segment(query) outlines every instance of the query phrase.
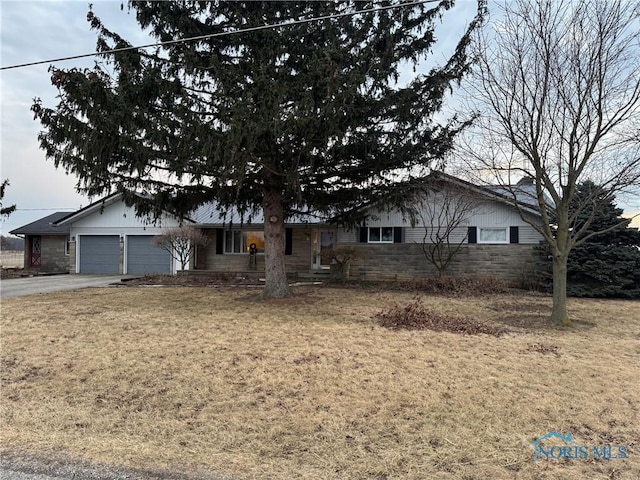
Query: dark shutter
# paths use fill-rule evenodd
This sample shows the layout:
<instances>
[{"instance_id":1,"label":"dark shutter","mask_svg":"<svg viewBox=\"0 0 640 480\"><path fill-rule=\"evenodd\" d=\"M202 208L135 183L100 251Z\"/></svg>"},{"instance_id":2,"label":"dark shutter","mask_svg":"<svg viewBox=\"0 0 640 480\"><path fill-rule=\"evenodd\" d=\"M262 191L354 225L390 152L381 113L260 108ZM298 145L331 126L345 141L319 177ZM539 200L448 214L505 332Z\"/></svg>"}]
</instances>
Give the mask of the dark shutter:
<instances>
[{"instance_id":1,"label":"dark shutter","mask_svg":"<svg viewBox=\"0 0 640 480\"><path fill-rule=\"evenodd\" d=\"M510 229L510 243L515 244L519 243L519 227L517 226L511 226Z\"/></svg>"},{"instance_id":2,"label":"dark shutter","mask_svg":"<svg viewBox=\"0 0 640 480\"><path fill-rule=\"evenodd\" d=\"M285 255L292 255L292 228L285 228Z\"/></svg>"},{"instance_id":3,"label":"dark shutter","mask_svg":"<svg viewBox=\"0 0 640 480\"><path fill-rule=\"evenodd\" d=\"M224 246L224 233L223 229L218 228L217 230L216 228L216 254L223 254Z\"/></svg>"},{"instance_id":4,"label":"dark shutter","mask_svg":"<svg viewBox=\"0 0 640 480\"><path fill-rule=\"evenodd\" d=\"M477 242L477 227L468 227L468 231L467 238L469 244L476 244Z\"/></svg>"},{"instance_id":5,"label":"dark shutter","mask_svg":"<svg viewBox=\"0 0 640 480\"><path fill-rule=\"evenodd\" d=\"M393 232L393 238L394 243L402 243L402 227L394 227Z\"/></svg>"},{"instance_id":6,"label":"dark shutter","mask_svg":"<svg viewBox=\"0 0 640 480\"><path fill-rule=\"evenodd\" d=\"M367 243L368 241L368 227L360 227L359 236L359 242L362 243Z\"/></svg>"}]
</instances>

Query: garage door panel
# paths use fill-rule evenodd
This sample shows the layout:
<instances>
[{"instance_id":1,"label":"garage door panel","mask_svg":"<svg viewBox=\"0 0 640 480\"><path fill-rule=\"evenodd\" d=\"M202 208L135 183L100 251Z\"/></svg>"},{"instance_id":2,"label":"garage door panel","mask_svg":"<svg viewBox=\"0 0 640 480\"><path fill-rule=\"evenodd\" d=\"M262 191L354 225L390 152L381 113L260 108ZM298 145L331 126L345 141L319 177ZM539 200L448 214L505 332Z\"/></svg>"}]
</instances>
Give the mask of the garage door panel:
<instances>
[{"instance_id":1,"label":"garage door panel","mask_svg":"<svg viewBox=\"0 0 640 480\"><path fill-rule=\"evenodd\" d=\"M120 260L119 235L106 235L102 236L94 235L84 235L79 237L79 264L79 273L96 274L116 274L120 273Z\"/></svg>"},{"instance_id":2,"label":"garage door panel","mask_svg":"<svg viewBox=\"0 0 640 480\"><path fill-rule=\"evenodd\" d=\"M127 236L127 273L132 274L146 274L171 273L171 258L169 253L153 244L153 236Z\"/></svg>"}]
</instances>

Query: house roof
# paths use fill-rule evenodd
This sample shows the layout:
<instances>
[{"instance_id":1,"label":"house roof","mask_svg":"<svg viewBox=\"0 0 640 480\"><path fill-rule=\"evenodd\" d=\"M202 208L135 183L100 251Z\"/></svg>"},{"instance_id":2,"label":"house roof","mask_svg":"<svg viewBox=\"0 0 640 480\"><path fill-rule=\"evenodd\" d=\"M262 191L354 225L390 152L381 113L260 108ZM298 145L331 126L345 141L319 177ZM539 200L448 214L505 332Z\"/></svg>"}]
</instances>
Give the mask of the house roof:
<instances>
[{"instance_id":1,"label":"house roof","mask_svg":"<svg viewBox=\"0 0 640 480\"><path fill-rule=\"evenodd\" d=\"M506 196L512 201L515 195L515 200L522 205L537 206L537 201L535 187L534 185L516 185L512 186L502 185L491 185L486 187L493 192L501 196Z\"/></svg>"},{"instance_id":2,"label":"house roof","mask_svg":"<svg viewBox=\"0 0 640 480\"><path fill-rule=\"evenodd\" d=\"M69 225L73 222L99 211L112 204L122 200L122 193L113 193L75 212L69 213L67 212L65 216L55 221L56 225ZM191 219L187 217L186 221L191 221ZM142 197L141 193L136 196ZM168 215L172 213L167 211Z\"/></svg>"},{"instance_id":3,"label":"house roof","mask_svg":"<svg viewBox=\"0 0 640 480\"><path fill-rule=\"evenodd\" d=\"M457 185L506 204L513 206L514 194L521 209L536 216L540 216L535 193L535 185L525 184L514 186L480 186L442 172L433 172L432 177ZM236 208L221 209L216 202L207 202L198 207L191 212L186 220L200 226L261 225L265 224L262 210L243 214ZM87 206L75 212L56 212L57 217L49 222L56 224L52 228L65 228L67 233L71 223L102 209L111 204L121 200L122 194L114 193ZM286 224L325 224L332 223L332 218L309 213L300 212L288 217ZM373 205L364 205L359 208L368 208ZM13 232L24 233L18 229Z\"/></svg>"},{"instance_id":4,"label":"house roof","mask_svg":"<svg viewBox=\"0 0 640 480\"><path fill-rule=\"evenodd\" d=\"M526 209L533 209L539 214L539 208L536 193L535 185L527 185L493 185L484 187L501 197L506 199L513 204L514 200L522 207Z\"/></svg>"},{"instance_id":5,"label":"house roof","mask_svg":"<svg viewBox=\"0 0 640 480\"><path fill-rule=\"evenodd\" d=\"M514 185L493 185L486 187L499 195L508 198L512 203L515 195L515 199L520 205L532 208L538 211L539 207L537 197L536 187L534 184L524 183ZM545 193L544 198L548 206L552 206L554 201Z\"/></svg>"},{"instance_id":6,"label":"house roof","mask_svg":"<svg viewBox=\"0 0 640 480\"><path fill-rule=\"evenodd\" d=\"M262 210L254 213L242 215L236 208L232 208L221 211L215 202L208 202L195 209L188 217L197 224L205 226L216 225L264 225L264 218ZM298 213L287 218L286 224L319 224L324 223L329 220L310 214Z\"/></svg>"},{"instance_id":7,"label":"house roof","mask_svg":"<svg viewBox=\"0 0 640 480\"><path fill-rule=\"evenodd\" d=\"M262 211L258 211L252 214L242 214L234 207L221 211L216 202L207 202L193 210L185 220L204 226L243 225L261 225L265 222ZM99 211L112 204L121 200L122 194L118 193L114 193L87 206L75 212L68 212L56 220L56 225L68 225L97 211ZM316 215L300 213L292 216L287 219L287 224L296 224L307 223L316 224L321 223L325 220Z\"/></svg>"},{"instance_id":8,"label":"house roof","mask_svg":"<svg viewBox=\"0 0 640 480\"><path fill-rule=\"evenodd\" d=\"M541 216L537 201L535 185L531 184L521 184L509 186L503 185L492 185L484 186L475 184L441 172L434 172L437 177L454 184L459 185L493 199L512 206L514 205L514 197L520 208L524 211L537 216Z\"/></svg>"},{"instance_id":9,"label":"house roof","mask_svg":"<svg viewBox=\"0 0 640 480\"><path fill-rule=\"evenodd\" d=\"M8 233L16 235L68 235L70 231L69 225L57 226L56 222L71 214L68 212L57 212L13 230Z\"/></svg>"},{"instance_id":10,"label":"house roof","mask_svg":"<svg viewBox=\"0 0 640 480\"><path fill-rule=\"evenodd\" d=\"M75 212L68 213L63 217L55 221L56 225L68 225L72 222L91 214L96 211L101 209L119 200L123 196L119 193L114 193L87 206L80 209Z\"/></svg>"}]
</instances>

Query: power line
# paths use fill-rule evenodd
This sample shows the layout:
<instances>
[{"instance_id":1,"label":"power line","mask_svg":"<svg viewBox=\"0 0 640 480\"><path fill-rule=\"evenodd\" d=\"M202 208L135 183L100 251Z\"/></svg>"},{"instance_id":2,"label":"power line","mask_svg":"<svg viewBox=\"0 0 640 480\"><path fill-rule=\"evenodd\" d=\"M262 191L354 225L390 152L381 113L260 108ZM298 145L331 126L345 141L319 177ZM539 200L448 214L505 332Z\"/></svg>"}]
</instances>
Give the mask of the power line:
<instances>
[{"instance_id":1,"label":"power line","mask_svg":"<svg viewBox=\"0 0 640 480\"><path fill-rule=\"evenodd\" d=\"M137 46L124 47L100 52L95 52L39 61L13 65L4 67L0 67L0 70L5 70L21 68L49 63L59 62L89 57L146 48L201 40L232 35L295 25L330 19L338 18L365 13L369 13L422 4L439 2L441 0L414 0L403 3L360 10L298 20L293 20L281 23L271 24L225 32L216 33L162 42L153 43Z\"/></svg>"},{"instance_id":2,"label":"power line","mask_svg":"<svg viewBox=\"0 0 640 480\"><path fill-rule=\"evenodd\" d=\"M77 208L71 207L61 207L59 208L18 208L14 211L16 212L21 211L53 211L70 210L74 211L78 209Z\"/></svg>"}]
</instances>

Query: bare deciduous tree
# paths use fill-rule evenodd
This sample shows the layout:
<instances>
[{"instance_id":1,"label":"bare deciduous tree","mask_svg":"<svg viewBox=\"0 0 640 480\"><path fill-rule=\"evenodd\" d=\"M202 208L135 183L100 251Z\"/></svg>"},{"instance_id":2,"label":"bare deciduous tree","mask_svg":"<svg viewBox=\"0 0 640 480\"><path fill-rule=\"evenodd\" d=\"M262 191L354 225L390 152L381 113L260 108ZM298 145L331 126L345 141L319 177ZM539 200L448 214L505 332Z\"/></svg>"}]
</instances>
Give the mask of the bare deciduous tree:
<instances>
[{"instance_id":1,"label":"bare deciduous tree","mask_svg":"<svg viewBox=\"0 0 640 480\"><path fill-rule=\"evenodd\" d=\"M490 33L486 31L479 38L479 67L470 88L475 108L479 114L475 129L465 139L465 147L473 166L485 176L489 174L505 186L513 185L517 179L526 176L532 177L536 188L536 202L542 215L542 226L522 215L551 245L553 268L553 310L549 322L555 325L570 325L566 305L567 258L571 249L592 237L612 229L594 232L589 229L600 202L609 200L621 192L637 189L640 179L640 8L635 2L577 0L573 1L531 0L514 0L503 7L504 16ZM599 198L595 196L585 198L574 208L578 184L590 180L608 194ZM593 212L584 222L584 212ZM511 189L514 201L518 191Z\"/></svg>"},{"instance_id":2,"label":"bare deciduous tree","mask_svg":"<svg viewBox=\"0 0 640 480\"><path fill-rule=\"evenodd\" d=\"M173 227L166 230L161 234L154 237L154 244L160 248L168 252L172 258L180 263L181 269L184 269L195 250L197 246L205 246L208 242L208 238L198 227L190 226Z\"/></svg>"},{"instance_id":3,"label":"bare deciduous tree","mask_svg":"<svg viewBox=\"0 0 640 480\"><path fill-rule=\"evenodd\" d=\"M418 245L426 260L437 269L439 278L442 276L461 249L467 238L466 228L462 234L461 229L467 222L478 201L463 192L445 187L438 191L429 190L424 193L424 200L417 206L417 216L425 231L423 239Z\"/></svg>"}]
</instances>

